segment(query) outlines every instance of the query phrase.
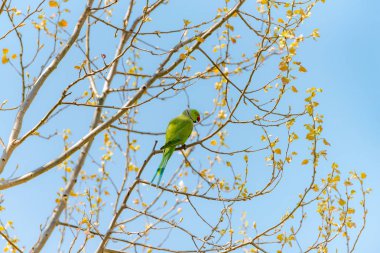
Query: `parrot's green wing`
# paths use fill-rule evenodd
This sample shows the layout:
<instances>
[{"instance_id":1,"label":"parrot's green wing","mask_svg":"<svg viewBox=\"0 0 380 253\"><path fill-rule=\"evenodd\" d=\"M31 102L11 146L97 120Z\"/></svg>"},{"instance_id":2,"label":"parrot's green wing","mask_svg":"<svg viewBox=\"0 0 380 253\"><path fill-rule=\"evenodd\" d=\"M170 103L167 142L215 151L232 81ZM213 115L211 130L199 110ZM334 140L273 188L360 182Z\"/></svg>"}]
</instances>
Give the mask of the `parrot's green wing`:
<instances>
[{"instance_id":1,"label":"parrot's green wing","mask_svg":"<svg viewBox=\"0 0 380 253\"><path fill-rule=\"evenodd\" d=\"M166 133L166 142L164 146L165 148L168 147L174 147L179 145L183 145L189 137L193 129L193 122L188 118L181 115L171 120L167 128Z\"/></svg>"},{"instance_id":2,"label":"parrot's green wing","mask_svg":"<svg viewBox=\"0 0 380 253\"><path fill-rule=\"evenodd\" d=\"M172 140L166 143L164 143L166 144L159 149L164 149L170 147L175 147L181 144L181 140L179 139L174 139L176 140Z\"/></svg>"}]
</instances>

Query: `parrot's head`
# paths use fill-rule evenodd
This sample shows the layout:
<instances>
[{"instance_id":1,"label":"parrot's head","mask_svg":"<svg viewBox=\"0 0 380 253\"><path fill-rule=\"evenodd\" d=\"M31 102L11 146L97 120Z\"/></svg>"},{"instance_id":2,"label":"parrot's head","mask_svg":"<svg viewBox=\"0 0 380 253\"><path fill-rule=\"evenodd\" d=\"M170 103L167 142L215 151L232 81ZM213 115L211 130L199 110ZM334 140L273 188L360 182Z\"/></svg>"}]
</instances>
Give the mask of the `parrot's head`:
<instances>
[{"instance_id":1,"label":"parrot's head","mask_svg":"<svg viewBox=\"0 0 380 253\"><path fill-rule=\"evenodd\" d=\"M187 109L183 112L183 116L184 115L190 118L193 122L194 123L196 123L200 121L200 115L198 111L194 109Z\"/></svg>"}]
</instances>

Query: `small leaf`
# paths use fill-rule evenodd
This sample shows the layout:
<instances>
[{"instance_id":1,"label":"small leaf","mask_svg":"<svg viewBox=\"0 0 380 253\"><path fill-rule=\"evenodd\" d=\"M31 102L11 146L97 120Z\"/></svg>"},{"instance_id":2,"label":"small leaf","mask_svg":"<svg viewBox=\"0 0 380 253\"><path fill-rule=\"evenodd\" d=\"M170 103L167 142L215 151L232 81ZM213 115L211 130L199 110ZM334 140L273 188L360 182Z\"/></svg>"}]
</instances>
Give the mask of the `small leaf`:
<instances>
[{"instance_id":1,"label":"small leaf","mask_svg":"<svg viewBox=\"0 0 380 253\"><path fill-rule=\"evenodd\" d=\"M3 55L2 58L2 64L4 64L8 63L9 60L6 55Z\"/></svg>"},{"instance_id":2,"label":"small leaf","mask_svg":"<svg viewBox=\"0 0 380 253\"><path fill-rule=\"evenodd\" d=\"M302 72L307 72L307 69L301 65L299 68L299 71Z\"/></svg>"},{"instance_id":3,"label":"small leaf","mask_svg":"<svg viewBox=\"0 0 380 253\"><path fill-rule=\"evenodd\" d=\"M192 22L186 19L183 20L185 26L187 26Z\"/></svg>"},{"instance_id":4,"label":"small leaf","mask_svg":"<svg viewBox=\"0 0 380 253\"><path fill-rule=\"evenodd\" d=\"M287 77L282 77L281 80L284 85L288 84L290 81L291 80Z\"/></svg>"},{"instance_id":5,"label":"small leaf","mask_svg":"<svg viewBox=\"0 0 380 253\"><path fill-rule=\"evenodd\" d=\"M81 221L80 223L83 224L87 224L88 222L88 218L86 217L84 217Z\"/></svg>"},{"instance_id":6,"label":"small leaf","mask_svg":"<svg viewBox=\"0 0 380 253\"><path fill-rule=\"evenodd\" d=\"M345 186L352 186L353 184L348 180L347 179L344 183Z\"/></svg>"},{"instance_id":7,"label":"small leaf","mask_svg":"<svg viewBox=\"0 0 380 253\"><path fill-rule=\"evenodd\" d=\"M315 39L319 37L320 37L319 30L320 29L314 29L312 33L312 37Z\"/></svg>"},{"instance_id":8,"label":"small leaf","mask_svg":"<svg viewBox=\"0 0 380 253\"><path fill-rule=\"evenodd\" d=\"M230 30L233 31L234 31L234 27L232 25L228 24L226 24L225 27Z\"/></svg>"},{"instance_id":9,"label":"small leaf","mask_svg":"<svg viewBox=\"0 0 380 253\"><path fill-rule=\"evenodd\" d=\"M346 201L342 199L338 199L340 200L338 202L340 206L344 206L346 203Z\"/></svg>"},{"instance_id":10,"label":"small leaf","mask_svg":"<svg viewBox=\"0 0 380 253\"><path fill-rule=\"evenodd\" d=\"M307 159L303 160L301 164L304 165L308 164L310 162L308 161L310 160Z\"/></svg>"},{"instance_id":11,"label":"small leaf","mask_svg":"<svg viewBox=\"0 0 380 253\"><path fill-rule=\"evenodd\" d=\"M332 162L332 169L335 170L340 166L334 162L333 164Z\"/></svg>"},{"instance_id":12,"label":"small leaf","mask_svg":"<svg viewBox=\"0 0 380 253\"><path fill-rule=\"evenodd\" d=\"M201 37L196 37L196 40L201 43L205 41L205 39Z\"/></svg>"},{"instance_id":13,"label":"small leaf","mask_svg":"<svg viewBox=\"0 0 380 253\"><path fill-rule=\"evenodd\" d=\"M49 6L53 8L56 7L58 7L58 2L53 0L49 1Z\"/></svg>"},{"instance_id":14,"label":"small leaf","mask_svg":"<svg viewBox=\"0 0 380 253\"><path fill-rule=\"evenodd\" d=\"M281 61L279 65L279 69L282 71L287 71L288 69L288 65L285 61Z\"/></svg>"},{"instance_id":15,"label":"small leaf","mask_svg":"<svg viewBox=\"0 0 380 253\"><path fill-rule=\"evenodd\" d=\"M187 58L186 54L182 54L184 53L180 54L180 59L184 60L185 59Z\"/></svg>"},{"instance_id":16,"label":"small leaf","mask_svg":"<svg viewBox=\"0 0 380 253\"><path fill-rule=\"evenodd\" d=\"M58 22L58 26L63 27L67 27L68 25L67 21L63 19Z\"/></svg>"}]
</instances>

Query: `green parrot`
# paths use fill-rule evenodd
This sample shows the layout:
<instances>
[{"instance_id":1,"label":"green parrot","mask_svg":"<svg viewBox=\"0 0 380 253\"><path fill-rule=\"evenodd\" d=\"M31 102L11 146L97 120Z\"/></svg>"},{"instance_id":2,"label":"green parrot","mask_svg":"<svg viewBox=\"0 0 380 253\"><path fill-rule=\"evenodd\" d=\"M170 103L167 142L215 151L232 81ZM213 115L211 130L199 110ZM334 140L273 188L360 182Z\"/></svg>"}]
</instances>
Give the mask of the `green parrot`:
<instances>
[{"instance_id":1,"label":"green parrot","mask_svg":"<svg viewBox=\"0 0 380 253\"><path fill-rule=\"evenodd\" d=\"M158 184L159 186L164 171L167 164L176 147L180 145L184 145L187 140L192 132L193 128L193 124L200 121L200 115L198 111L194 109L187 109L182 112L182 114L171 120L168 125L166 132L166 141L165 145L160 148L163 149L163 156L160 164L151 182L152 184L158 174Z\"/></svg>"}]
</instances>

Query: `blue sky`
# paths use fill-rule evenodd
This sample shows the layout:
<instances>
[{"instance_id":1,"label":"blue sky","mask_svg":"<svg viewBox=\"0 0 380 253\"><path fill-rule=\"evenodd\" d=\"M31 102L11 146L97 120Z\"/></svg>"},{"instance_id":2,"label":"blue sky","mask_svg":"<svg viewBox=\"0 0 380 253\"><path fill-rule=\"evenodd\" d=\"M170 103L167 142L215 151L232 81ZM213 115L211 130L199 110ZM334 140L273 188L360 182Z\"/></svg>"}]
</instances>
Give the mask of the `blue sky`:
<instances>
[{"instance_id":1,"label":"blue sky","mask_svg":"<svg viewBox=\"0 0 380 253\"><path fill-rule=\"evenodd\" d=\"M377 76L380 71L380 50L376 45L380 39L374 28L380 24L380 18L376 11L380 6L379 1L329 1L317 11L314 12L313 21L320 29L321 37L313 47L305 49L305 58L309 63L309 72L311 79L325 90L321 98L321 110L325 115L325 134L332 143L329 153L329 158L340 164L343 169L365 171L368 175L367 186L373 188L373 192L368 197L368 207L369 211L367 228L359 244L357 252L378 252L376 232L380 224L379 207L380 195L378 188L380 175L379 146L380 136L376 133L380 127L380 103L379 98L380 90L377 84Z\"/></svg>"},{"instance_id":2,"label":"blue sky","mask_svg":"<svg viewBox=\"0 0 380 253\"><path fill-rule=\"evenodd\" d=\"M375 190L368 196L368 207L369 211L367 227L357 248L357 252L375 253L377 244L377 231L380 226L379 206L380 194L377 187L380 175L379 146L380 138L376 131L380 128L380 90L376 84L377 76L380 71L380 51L379 47L380 35L377 30L380 23L378 12L380 8L380 2L367 0L333 1L327 0L325 5L320 4L313 12L313 16L305 23L305 31L310 31L314 28L319 28L321 36L317 42L309 41L301 47L298 54L308 71L297 81L303 84L305 89L312 86L321 87L324 91L319 97L320 105L319 112L325 115L324 135L332 145L329 149L329 162L336 161L343 173L351 170L364 171L369 175L365 185ZM21 245L29 245L35 241L40 223L43 223L54 206L57 186L62 184L60 180L61 171L52 170L38 179L6 191L6 203L7 211L3 214L16 222L17 233L22 240ZM49 147L49 151L43 157L32 151L36 144L32 141L27 143L15 156L10 165L15 166L21 159L21 171L28 171L52 158L62 150L62 146L39 146L40 150ZM167 121L178 113L176 112L166 113L164 120L160 115L150 113L142 114L148 117L139 124L141 128L158 132L164 129ZM91 113L85 114L81 111L75 112L75 122L65 121L64 128L74 128L73 141L86 132ZM178 13L197 12L200 20L208 13L207 9L199 9L195 4L186 6L180 1L173 1L173 8L181 9ZM51 92L58 86L65 86L64 78L67 71L74 71L70 69L64 69L52 76L46 92ZM4 93L1 97L1 101L5 98L12 98L14 90L7 85L15 80L5 74L7 70L0 65L0 74L6 78L2 85ZM4 122L0 129L0 136L6 140L14 118L11 113L3 112L1 117ZM40 100L31 110L35 114L43 114L40 109L54 101L59 93ZM211 107L211 101L208 105L202 98L191 102L194 107L204 110ZM113 47L104 48L108 40L102 40L95 46L111 56ZM254 206L248 206L260 215L269 210L260 207L260 201ZM174 100L178 109L187 106L182 97ZM175 16L164 16L162 22L169 27ZM52 238L48 245L51 250L56 249L56 241ZM155 169L151 167L145 174L149 178ZM272 201L286 202L286 198L278 197ZM25 126L25 129L33 125L34 120L29 120ZM61 129L58 121L50 129ZM163 110L168 110L173 105L163 105ZM244 139L246 135L236 136L237 140ZM11 46L0 42L0 48ZM41 214L39 219L33 219L36 215ZM70 59L75 59L76 55L72 54ZM177 21L182 22L182 15ZM73 14L80 11L74 9ZM158 164L159 156L155 160ZM29 228L25 228L26 223Z\"/></svg>"}]
</instances>

